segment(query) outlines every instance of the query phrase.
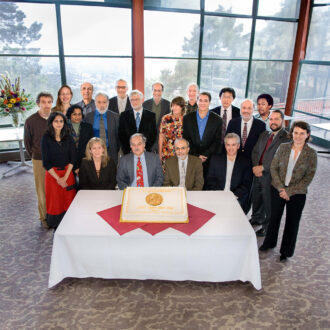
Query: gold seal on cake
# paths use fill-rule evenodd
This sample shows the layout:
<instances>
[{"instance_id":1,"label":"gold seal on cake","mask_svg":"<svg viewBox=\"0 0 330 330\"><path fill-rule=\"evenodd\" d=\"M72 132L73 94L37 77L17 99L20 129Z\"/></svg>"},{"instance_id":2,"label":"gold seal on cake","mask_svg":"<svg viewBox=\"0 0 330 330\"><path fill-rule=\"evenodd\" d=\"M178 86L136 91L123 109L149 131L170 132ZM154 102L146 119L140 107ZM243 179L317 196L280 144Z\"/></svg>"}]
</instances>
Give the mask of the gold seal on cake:
<instances>
[{"instance_id":1,"label":"gold seal on cake","mask_svg":"<svg viewBox=\"0 0 330 330\"><path fill-rule=\"evenodd\" d=\"M146 196L146 201L149 205L153 206L157 206L161 204L163 201L163 196L158 193L151 193Z\"/></svg>"}]
</instances>

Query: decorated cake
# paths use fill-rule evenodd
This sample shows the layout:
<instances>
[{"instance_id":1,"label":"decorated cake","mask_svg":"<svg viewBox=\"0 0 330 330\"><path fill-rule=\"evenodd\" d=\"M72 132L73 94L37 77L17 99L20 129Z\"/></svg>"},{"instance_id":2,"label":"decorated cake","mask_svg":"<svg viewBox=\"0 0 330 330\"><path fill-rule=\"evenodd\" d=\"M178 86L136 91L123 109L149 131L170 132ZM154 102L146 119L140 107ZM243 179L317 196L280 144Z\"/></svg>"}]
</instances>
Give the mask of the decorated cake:
<instances>
[{"instance_id":1,"label":"decorated cake","mask_svg":"<svg viewBox=\"0 0 330 330\"><path fill-rule=\"evenodd\" d=\"M186 190L182 187L127 187L123 193L123 201L122 203L120 221L123 222L133 222L156 223L187 223L188 221L187 203L186 198Z\"/></svg>"}]
</instances>

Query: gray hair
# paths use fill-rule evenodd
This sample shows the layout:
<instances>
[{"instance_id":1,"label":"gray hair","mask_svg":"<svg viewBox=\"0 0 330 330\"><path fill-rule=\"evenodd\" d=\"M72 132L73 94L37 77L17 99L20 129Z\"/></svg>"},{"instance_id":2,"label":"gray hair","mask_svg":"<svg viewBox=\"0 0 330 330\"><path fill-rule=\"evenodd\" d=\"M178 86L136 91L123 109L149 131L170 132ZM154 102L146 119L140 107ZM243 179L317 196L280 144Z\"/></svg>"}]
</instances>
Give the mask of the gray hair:
<instances>
[{"instance_id":1,"label":"gray hair","mask_svg":"<svg viewBox=\"0 0 330 330\"><path fill-rule=\"evenodd\" d=\"M244 102L248 102L247 101L251 103L253 108L255 107L255 105L253 101L254 100L249 99L245 99L241 102L241 106Z\"/></svg>"},{"instance_id":2,"label":"gray hair","mask_svg":"<svg viewBox=\"0 0 330 330\"><path fill-rule=\"evenodd\" d=\"M129 94L129 99L131 99L133 95L139 95L141 99L142 98L144 97L144 96L142 92L136 89L132 90Z\"/></svg>"},{"instance_id":3,"label":"gray hair","mask_svg":"<svg viewBox=\"0 0 330 330\"><path fill-rule=\"evenodd\" d=\"M95 100L98 96L102 96L106 98L107 100L107 102L109 102L109 98L107 94L103 92L98 92L95 96Z\"/></svg>"},{"instance_id":4,"label":"gray hair","mask_svg":"<svg viewBox=\"0 0 330 330\"><path fill-rule=\"evenodd\" d=\"M121 78L117 80L115 84L117 87L118 82L124 82L125 83L127 88L128 88L128 86L127 81Z\"/></svg>"},{"instance_id":5,"label":"gray hair","mask_svg":"<svg viewBox=\"0 0 330 330\"><path fill-rule=\"evenodd\" d=\"M189 141L183 138L177 138L174 143L174 148L178 142L185 141L186 142L188 149L189 147Z\"/></svg>"},{"instance_id":6,"label":"gray hair","mask_svg":"<svg viewBox=\"0 0 330 330\"><path fill-rule=\"evenodd\" d=\"M92 85L90 82L84 81L86 82L84 82L80 85L80 89L81 89L83 84L87 84L86 83L91 85L93 91L94 89L93 83Z\"/></svg>"},{"instance_id":7,"label":"gray hair","mask_svg":"<svg viewBox=\"0 0 330 330\"><path fill-rule=\"evenodd\" d=\"M199 92L199 86L195 83L189 83L186 88L187 91L191 86L195 86L198 92Z\"/></svg>"},{"instance_id":8,"label":"gray hair","mask_svg":"<svg viewBox=\"0 0 330 330\"><path fill-rule=\"evenodd\" d=\"M136 133L132 135L131 135L129 140L130 146L131 144L131 140L135 137L141 137L142 140L144 144L146 144L147 138L141 133Z\"/></svg>"},{"instance_id":9,"label":"gray hair","mask_svg":"<svg viewBox=\"0 0 330 330\"><path fill-rule=\"evenodd\" d=\"M239 135L238 135L235 133L229 133L225 136L224 140L225 144L229 138L230 139L235 138L237 142L237 144L240 144L240 139Z\"/></svg>"}]
</instances>

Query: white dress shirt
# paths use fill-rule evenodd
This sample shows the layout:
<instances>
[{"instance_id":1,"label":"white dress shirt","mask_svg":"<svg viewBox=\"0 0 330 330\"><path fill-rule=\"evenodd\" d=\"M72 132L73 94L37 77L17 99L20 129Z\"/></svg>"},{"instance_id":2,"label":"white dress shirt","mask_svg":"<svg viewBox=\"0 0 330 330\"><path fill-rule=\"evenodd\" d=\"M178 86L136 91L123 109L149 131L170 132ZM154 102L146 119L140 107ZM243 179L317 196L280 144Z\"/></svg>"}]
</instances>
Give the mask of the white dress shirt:
<instances>
[{"instance_id":1,"label":"white dress shirt","mask_svg":"<svg viewBox=\"0 0 330 330\"><path fill-rule=\"evenodd\" d=\"M230 191L231 181L233 169L235 163L236 157L235 158L233 161L229 160L228 156L227 159L227 163L226 176L226 180L224 190L226 191Z\"/></svg>"},{"instance_id":2,"label":"white dress shirt","mask_svg":"<svg viewBox=\"0 0 330 330\"><path fill-rule=\"evenodd\" d=\"M178 160L179 172L180 176L180 180L179 187L185 187L185 180L187 168L188 156L183 160L182 161L179 157Z\"/></svg>"},{"instance_id":3,"label":"white dress shirt","mask_svg":"<svg viewBox=\"0 0 330 330\"><path fill-rule=\"evenodd\" d=\"M251 129L253 121L253 115L252 117L247 123L246 121L247 125L247 138L249 135L249 133ZM241 129L241 138L243 137L243 133L245 121L242 118Z\"/></svg>"},{"instance_id":4,"label":"white dress shirt","mask_svg":"<svg viewBox=\"0 0 330 330\"><path fill-rule=\"evenodd\" d=\"M227 118L226 127L228 127L229 122L232 118L232 106L230 105L227 109ZM220 111L220 115L221 119L223 117L225 108L222 106L221 106Z\"/></svg>"}]
</instances>

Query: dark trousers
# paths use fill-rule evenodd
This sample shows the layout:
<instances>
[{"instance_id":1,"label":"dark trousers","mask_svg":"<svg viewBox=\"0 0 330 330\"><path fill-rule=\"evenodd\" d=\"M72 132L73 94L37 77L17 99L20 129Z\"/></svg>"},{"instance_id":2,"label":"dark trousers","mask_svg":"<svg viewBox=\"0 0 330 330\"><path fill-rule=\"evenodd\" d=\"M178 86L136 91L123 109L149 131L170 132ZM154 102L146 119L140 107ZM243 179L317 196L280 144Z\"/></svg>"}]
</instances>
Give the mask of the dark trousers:
<instances>
[{"instance_id":1,"label":"dark trousers","mask_svg":"<svg viewBox=\"0 0 330 330\"><path fill-rule=\"evenodd\" d=\"M267 229L271 214L271 176L269 173L265 173L260 177L254 177L253 181L252 190L252 215L251 217L253 221L263 226L263 228Z\"/></svg>"},{"instance_id":2,"label":"dark trousers","mask_svg":"<svg viewBox=\"0 0 330 330\"><path fill-rule=\"evenodd\" d=\"M291 196L289 201L285 200L279 196L279 192L273 187L271 187L271 216L266 236L264 241L263 246L267 248L274 248L277 244L278 234L281 220L283 213L285 205L286 207L286 217L280 252L282 256L289 257L293 256L295 248L301 215L305 204L306 198L306 194L298 194Z\"/></svg>"}]
</instances>

